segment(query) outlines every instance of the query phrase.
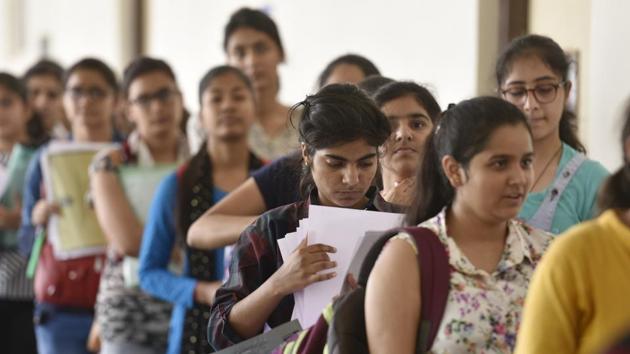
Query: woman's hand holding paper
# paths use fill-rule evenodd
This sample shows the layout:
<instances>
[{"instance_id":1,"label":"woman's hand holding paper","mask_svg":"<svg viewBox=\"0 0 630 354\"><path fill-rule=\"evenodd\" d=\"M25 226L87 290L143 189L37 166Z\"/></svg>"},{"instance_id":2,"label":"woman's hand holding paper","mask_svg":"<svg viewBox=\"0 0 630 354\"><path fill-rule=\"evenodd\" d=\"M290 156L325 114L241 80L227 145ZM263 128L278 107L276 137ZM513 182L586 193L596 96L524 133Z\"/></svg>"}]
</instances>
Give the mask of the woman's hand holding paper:
<instances>
[{"instance_id":1,"label":"woman's hand holding paper","mask_svg":"<svg viewBox=\"0 0 630 354\"><path fill-rule=\"evenodd\" d=\"M48 222L49 217L53 214L60 214L61 209L58 203L53 202L49 202L44 199L40 199L36 204L32 212L32 222L34 225L43 226Z\"/></svg>"},{"instance_id":2,"label":"woman's hand holding paper","mask_svg":"<svg viewBox=\"0 0 630 354\"><path fill-rule=\"evenodd\" d=\"M291 294L294 292L300 290L313 283L327 280L336 276L336 272L322 272L337 266L336 262L330 260L328 253L336 253L336 248L323 244L307 245L307 237L305 237L280 268L276 272L272 277L274 287L280 295L286 295Z\"/></svg>"}]
</instances>

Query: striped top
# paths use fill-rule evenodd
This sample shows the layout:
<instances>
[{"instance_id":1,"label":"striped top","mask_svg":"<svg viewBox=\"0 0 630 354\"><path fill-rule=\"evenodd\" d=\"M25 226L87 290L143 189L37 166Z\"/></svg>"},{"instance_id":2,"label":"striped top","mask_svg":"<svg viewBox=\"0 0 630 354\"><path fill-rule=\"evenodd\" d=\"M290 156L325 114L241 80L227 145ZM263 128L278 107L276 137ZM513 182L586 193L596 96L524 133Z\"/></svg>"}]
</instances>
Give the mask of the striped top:
<instances>
[{"instance_id":1,"label":"striped top","mask_svg":"<svg viewBox=\"0 0 630 354\"><path fill-rule=\"evenodd\" d=\"M11 300L32 300L34 295L33 290L33 281L26 278L27 259L22 256L17 250L2 250L0 253L0 299Z\"/></svg>"},{"instance_id":2,"label":"striped top","mask_svg":"<svg viewBox=\"0 0 630 354\"><path fill-rule=\"evenodd\" d=\"M17 251L17 230L11 230L5 229L0 231L0 299L17 300L31 300L33 297L33 285L32 280L26 278L27 259ZM6 179L6 183L0 196L0 205L5 208L10 209L16 208L15 201L21 199L22 190L28 163L36 150L36 148L17 144L12 150L11 154L0 154L0 165L4 166L3 171Z\"/></svg>"},{"instance_id":3,"label":"striped top","mask_svg":"<svg viewBox=\"0 0 630 354\"><path fill-rule=\"evenodd\" d=\"M9 162L11 154L11 152L9 152L3 151L5 152L0 152L0 166L4 167L6 168Z\"/></svg>"},{"instance_id":4,"label":"striped top","mask_svg":"<svg viewBox=\"0 0 630 354\"><path fill-rule=\"evenodd\" d=\"M10 157L10 152L0 152L0 194L4 193L4 191L8 182L8 165Z\"/></svg>"}]
</instances>

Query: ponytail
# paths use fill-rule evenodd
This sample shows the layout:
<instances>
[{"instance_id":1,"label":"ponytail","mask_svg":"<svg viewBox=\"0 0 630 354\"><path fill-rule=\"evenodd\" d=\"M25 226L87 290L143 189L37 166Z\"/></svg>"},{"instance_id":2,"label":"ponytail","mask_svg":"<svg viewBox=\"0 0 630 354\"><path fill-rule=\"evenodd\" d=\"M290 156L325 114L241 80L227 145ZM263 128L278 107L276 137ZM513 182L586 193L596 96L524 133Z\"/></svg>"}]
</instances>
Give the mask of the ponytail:
<instances>
[{"instance_id":1,"label":"ponytail","mask_svg":"<svg viewBox=\"0 0 630 354\"><path fill-rule=\"evenodd\" d=\"M561 116L559 124L559 134L561 141L572 147L574 149L582 153L586 154L586 148L579 139L577 132L577 119L576 115L572 112L565 108Z\"/></svg>"},{"instance_id":2,"label":"ponytail","mask_svg":"<svg viewBox=\"0 0 630 354\"><path fill-rule=\"evenodd\" d=\"M206 147L207 141L204 141L196 154L191 158L178 177L177 206L175 210L176 230L176 240L179 245L185 245L187 232L191 225L200 215L193 213L193 208L191 201L195 193L200 191L193 191L195 185L204 174L212 176L212 166L208 152ZM213 181L210 177L208 190L213 192ZM208 198L200 198L202 203L209 203ZM211 205L204 205L202 209L208 209Z\"/></svg>"},{"instance_id":3,"label":"ponytail","mask_svg":"<svg viewBox=\"0 0 630 354\"><path fill-rule=\"evenodd\" d=\"M416 202L410 208L406 216L406 225L415 225L429 219L439 213L444 207L448 206L452 203L454 196L454 188L451 186L443 172L437 149L435 145L436 135L439 129L434 129L433 133L428 137L425 146L425 151L422 159L422 163L417 176L417 186L415 198Z\"/></svg>"},{"instance_id":4,"label":"ponytail","mask_svg":"<svg viewBox=\"0 0 630 354\"><path fill-rule=\"evenodd\" d=\"M443 170L441 160L446 156L451 156L466 170L473 157L484 149L493 132L500 127L506 125L521 125L529 131L529 127L523 113L513 105L496 97L478 97L452 105L445 111L426 142L422 164L419 171L417 182L418 187L415 199L410 208L406 220L408 225L414 225L429 219L439 213L443 208L451 205L455 197L455 190L448 180Z\"/></svg>"},{"instance_id":5,"label":"ponytail","mask_svg":"<svg viewBox=\"0 0 630 354\"><path fill-rule=\"evenodd\" d=\"M607 179L603 185L598 196L597 204L601 212L608 209L630 209L630 164L625 163L625 165Z\"/></svg>"},{"instance_id":6,"label":"ponytail","mask_svg":"<svg viewBox=\"0 0 630 354\"><path fill-rule=\"evenodd\" d=\"M598 197L598 206L600 211L611 209L630 209L630 156L627 156L625 149L626 142L630 139L630 101L628 101L624 115L625 121L622 130L621 139L622 155L624 158L624 165L615 173L606 180L600 190Z\"/></svg>"}]
</instances>

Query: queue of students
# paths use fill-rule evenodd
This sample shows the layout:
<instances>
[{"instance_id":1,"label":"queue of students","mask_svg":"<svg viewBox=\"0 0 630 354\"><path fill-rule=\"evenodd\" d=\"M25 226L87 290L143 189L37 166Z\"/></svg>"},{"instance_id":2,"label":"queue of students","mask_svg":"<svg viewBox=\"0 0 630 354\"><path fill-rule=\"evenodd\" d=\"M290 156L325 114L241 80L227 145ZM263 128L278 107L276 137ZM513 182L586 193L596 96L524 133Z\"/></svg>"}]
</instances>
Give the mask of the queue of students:
<instances>
[{"instance_id":1,"label":"queue of students","mask_svg":"<svg viewBox=\"0 0 630 354\"><path fill-rule=\"evenodd\" d=\"M21 78L0 72L0 336L7 353L204 353L226 348L290 320L294 305L293 292L340 275L329 254L336 252L332 245L302 243L284 260L277 242L295 229L311 205L407 213L405 225L430 229L446 251L450 269L448 298L429 353L471 352L476 353L602 352L630 331L629 286L623 273L630 263L629 174L629 113L621 140L625 165L611 177L599 162L589 159L576 131L575 116L566 106L572 88L566 54L552 38L532 34L514 39L496 60L497 97L470 98L442 110L430 90L414 82L386 79L368 59L355 54L342 55L323 68L314 92L290 108L277 100L280 87L278 68L286 56L279 29L269 15L246 7L232 14L225 28L223 43L227 65L213 66L200 80L198 93L199 113L188 118L174 71L163 59L138 57L125 68L120 86L113 71L98 58L83 58L65 70L49 60L37 63ZM417 351L422 285L417 258L423 252L408 233L401 232L386 243L365 285L365 343L373 353L409 353ZM69 147L90 143L108 143L79 177L90 181L85 201L55 200L46 176L54 172L43 163L46 156L61 140ZM94 214L107 248L81 256L61 257L50 234L51 220L63 217L68 203L85 203L85 212ZM142 183L131 189L125 184L133 173L159 174L158 183ZM116 124L121 114L134 125L128 135ZM29 256L35 279L26 276ZM77 221L79 234L90 230Z\"/></svg>"}]
</instances>

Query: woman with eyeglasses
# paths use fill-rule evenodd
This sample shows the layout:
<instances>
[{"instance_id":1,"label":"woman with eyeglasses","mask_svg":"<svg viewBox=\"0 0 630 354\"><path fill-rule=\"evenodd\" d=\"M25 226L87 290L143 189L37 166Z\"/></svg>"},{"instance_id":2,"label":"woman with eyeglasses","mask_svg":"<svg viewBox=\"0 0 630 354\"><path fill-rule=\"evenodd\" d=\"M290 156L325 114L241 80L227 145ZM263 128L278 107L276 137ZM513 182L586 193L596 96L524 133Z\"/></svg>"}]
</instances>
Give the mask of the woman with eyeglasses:
<instances>
[{"instance_id":1,"label":"woman with eyeglasses","mask_svg":"<svg viewBox=\"0 0 630 354\"><path fill-rule=\"evenodd\" d=\"M104 255L96 255L66 260L56 259L50 240L46 240L43 245L35 274L35 294L36 304L34 316L38 350L39 354L58 353L87 353L86 344L93 319L93 314ZM72 141L79 143L104 143L121 140L114 134L111 118L117 102L118 86L115 74L107 65L98 59L86 58L71 66L65 74L63 102L66 113L71 125ZM58 203L46 201L40 156L46 145L35 154L28 168L23 197L22 222L20 233L20 245L25 253L31 253L36 227L45 228L51 215L60 213L62 208Z\"/></svg>"},{"instance_id":2,"label":"woman with eyeglasses","mask_svg":"<svg viewBox=\"0 0 630 354\"><path fill-rule=\"evenodd\" d=\"M576 134L576 117L566 106L572 84L568 77L570 63L561 47L550 38L538 35L528 35L513 40L498 59L496 66L496 80L502 98L515 105L525 114L532 131L535 155L534 169L535 175L526 201L519 215L520 219L535 227L557 234L561 233L571 226L594 217L596 213L595 203L597 191L609 172L599 163L589 159L584 155L586 150Z\"/></svg>"},{"instance_id":3,"label":"woman with eyeglasses","mask_svg":"<svg viewBox=\"0 0 630 354\"><path fill-rule=\"evenodd\" d=\"M168 328L172 306L141 291L136 284L129 285L129 281L125 276L125 268L138 256L142 237L143 222L135 212L131 203L144 197L125 190L121 182L121 168L137 167L148 168L160 165L172 165L185 161L189 156L188 144L179 127L184 115L182 96L179 91L175 75L170 66L164 61L142 56L130 63L124 71L122 90L127 118L136 125L129 137L120 146L102 151L95 158L91 168L90 181L96 214L109 244L106 261L97 298L97 321L101 331L101 354L126 353L164 353L167 346ZM152 186L147 186L142 193L153 193Z\"/></svg>"},{"instance_id":4,"label":"woman with eyeglasses","mask_svg":"<svg viewBox=\"0 0 630 354\"><path fill-rule=\"evenodd\" d=\"M519 330L515 353L520 354L551 353L561 354L578 353L628 353L620 349L605 351L630 330L630 303L627 298L630 293L630 279L627 274L630 267L630 106L627 106L620 140L623 163L618 170L606 180L599 194L598 204L602 212L597 218L574 227L553 243L540 262L534 275L527 295L522 324Z\"/></svg>"}]
</instances>

